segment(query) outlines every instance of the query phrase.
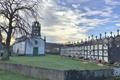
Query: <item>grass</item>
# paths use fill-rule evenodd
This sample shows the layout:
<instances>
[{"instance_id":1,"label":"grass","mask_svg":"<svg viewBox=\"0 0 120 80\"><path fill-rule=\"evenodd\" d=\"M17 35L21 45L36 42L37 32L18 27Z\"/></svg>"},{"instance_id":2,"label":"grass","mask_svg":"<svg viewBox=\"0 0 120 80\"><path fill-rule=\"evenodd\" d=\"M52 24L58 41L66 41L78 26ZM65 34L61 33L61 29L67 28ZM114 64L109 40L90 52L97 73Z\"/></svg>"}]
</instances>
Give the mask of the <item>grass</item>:
<instances>
[{"instance_id":1,"label":"grass","mask_svg":"<svg viewBox=\"0 0 120 80\"><path fill-rule=\"evenodd\" d=\"M27 76L24 76L19 74L13 73L6 71L1 71L0 69L0 80L39 80L37 79L31 78Z\"/></svg>"},{"instance_id":2,"label":"grass","mask_svg":"<svg viewBox=\"0 0 120 80\"><path fill-rule=\"evenodd\" d=\"M120 77L114 77L116 78L106 79L107 80L120 80Z\"/></svg>"},{"instance_id":3,"label":"grass","mask_svg":"<svg viewBox=\"0 0 120 80\"><path fill-rule=\"evenodd\" d=\"M23 57L25 56L19 57L11 57L9 61L7 61L7 63L18 64L30 65L39 67L51 69L66 70L72 69L81 70L88 70L101 69L108 68L105 66L98 66L98 65L94 63L84 62L84 63L81 61L70 59L72 58L63 57L55 55L48 55L44 56L32 57Z\"/></svg>"}]
</instances>

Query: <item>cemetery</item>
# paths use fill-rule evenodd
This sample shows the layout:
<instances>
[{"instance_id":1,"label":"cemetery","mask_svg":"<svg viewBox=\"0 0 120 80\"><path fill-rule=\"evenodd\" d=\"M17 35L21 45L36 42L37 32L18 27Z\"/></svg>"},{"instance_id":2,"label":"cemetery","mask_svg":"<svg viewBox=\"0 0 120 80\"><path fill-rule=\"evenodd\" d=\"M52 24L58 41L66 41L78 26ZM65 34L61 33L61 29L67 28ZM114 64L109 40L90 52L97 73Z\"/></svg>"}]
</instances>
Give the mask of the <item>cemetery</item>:
<instances>
[{"instance_id":1,"label":"cemetery","mask_svg":"<svg viewBox=\"0 0 120 80\"><path fill-rule=\"evenodd\" d=\"M13 72L9 74L15 73L25 76L34 77L32 78L43 80L75 80L104 80L108 78L119 77L120 75L120 68L113 68L108 66L102 65L97 65L96 63L92 63L88 61L83 61L76 59L74 59L67 57L56 55L46 55L44 56L18 56L10 57L10 60L8 61L0 61L0 69L4 71L10 71L7 73L11 72ZM26 78L25 80L27 80Z\"/></svg>"},{"instance_id":2,"label":"cemetery","mask_svg":"<svg viewBox=\"0 0 120 80\"><path fill-rule=\"evenodd\" d=\"M104 69L109 67L103 65L101 66L100 66L95 63L91 63L86 61L85 63L85 61L75 60L74 60L70 58L64 57L57 55L47 55L45 56L31 57L24 57L26 56L18 57L11 57L9 61L4 61L4 63L19 64L30 65L39 67L44 68L52 69L63 70L68 70L72 69L81 70L89 70L100 69ZM2 63L1 60L0 63Z\"/></svg>"},{"instance_id":3,"label":"cemetery","mask_svg":"<svg viewBox=\"0 0 120 80\"><path fill-rule=\"evenodd\" d=\"M61 2L65 0L58 1L54 0L0 0L0 80L119 80L120 74L120 33L118 28L117 32L116 36L112 31L107 35L106 31L103 37L101 33L99 37L93 35L86 38L88 34L90 34L90 29L95 35L96 28L100 26L105 26L102 24L106 24L111 21L107 17L112 15L113 11L114 13L113 8L106 8L101 11L97 10L93 10L85 7L82 12L82 8L79 11L79 7L82 7L80 3L80 5L71 4L71 7L67 8L67 2ZM82 39L86 37L85 41L83 40L75 42L72 40ZM106 7L110 3L111 5L112 0L107 0L103 2L108 1ZM92 17L94 18L89 18L95 15L101 17L100 19ZM119 28L120 26L120 24L116 23L113 25ZM117 15L113 15L116 20L119 16ZM102 20L102 16L107 18ZM114 5L119 2L115 1ZM68 41L68 43L64 42ZM84 1L90 1L86 0ZM119 21L114 21L115 22Z\"/></svg>"},{"instance_id":4,"label":"cemetery","mask_svg":"<svg viewBox=\"0 0 120 80\"><path fill-rule=\"evenodd\" d=\"M114 35L113 37L113 32L110 32L110 36L107 36L107 35L106 31L103 37L101 33L100 34L99 38L98 36L93 37L95 36L93 34L90 38L90 35L87 40L87 37L86 40L80 42L74 43L70 43L63 46L65 47L62 47L60 52L61 54L61 55L70 57L74 57L82 59L87 59L93 61L98 61L102 63L106 62L107 63L114 63L112 64L117 63L117 65L120 61L120 53L119 55L120 49L120 39L119 28L117 31L117 35Z\"/></svg>"},{"instance_id":5,"label":"cemetery","mask_svg":"<svg viewBox=\"0 0 120 80\"><path fill-rule=\"evenodd\" d=\"M57 55L59 56L53 55L45 55L47 56L29 57L31 56L26 57L24 56L14 57L10 57L10 60L8 61L0 61L0 69L5 70L12 72L19 73L26 76L30 76L36 78L42 79L57 80L73 80L74 77L75 79L75 80L81 79L82 80L88 80L86 79L91 78L93 80L100 78L100 79L103 78L111 77L112 75L112 69L109 68L109 67L102 65L104 66L100 66L94 63L86 62L83 63L83 61L75 60L73 60L73 59L61 56ZM90 75L88 77L84 76L86 75ZM79 78L77 79L77 76L79 76ZM92 78L90 77L95 76Z\"/></svg>"},{"instance_id":6,"label":"cemetery","mask_svg":"<svg viewBox=\"0 0 120 80\"><path fill-rule=\"evenodd\" d=\"M0 63L0 70L7 71L15 73L25 76L27 76L43 80L83 80L103 80L109 78L120 76L120 68L114 68L114 67L102 64L96 61L93 61L89 59L82 59L74 57L75 56L79 56L75 53L75 55L73 51L73 55L72 57L68 57L71 55L67 55L71 52L65 53L68 51L64 51L65 49L68 50L65 46L61 48L62 55L51 55L45 54L46 39L44 36L44 40L41 36L41 26L39 22L38 21L34 21L32 27L32 34L31 32L30 36L23 36L19 38L16 38L16 40L14 44L10 46L10 48L9 49L5 49L6 47L2 42L2 34L0 37L1 48L0 53L1 58ZM8 58L8 60L5 59L6 55ZM119 36L119 30L118 32L118 38ZM87 55L83 53L81 54L84 54L83 56ZM90 45L90 47L91 47L90 43L88 46ZM100 55L96 55L98 56L100 57ZM105 57L107 56L103 56L101 57ZM73 47L76 46L75 44ZM89 57L89 55L86 56ZM106 51L106 46L105 49ZM118 55L118 57L117 60L119 57ZM117 47L119 47L118 45ZM96 49L98 50L100 49ZM99 52L101 51L97 51ZM95 57L94 55L93 57ZM100 59L102 58L98 58ZM105 58L104 60L106 60ZM9 73L11 74L13 73ZM100 45L101 47L101 44ZM89 50L88 51L89 53ZM8 53L10 54L7 54Z\"/></svg>"}]
</instances>

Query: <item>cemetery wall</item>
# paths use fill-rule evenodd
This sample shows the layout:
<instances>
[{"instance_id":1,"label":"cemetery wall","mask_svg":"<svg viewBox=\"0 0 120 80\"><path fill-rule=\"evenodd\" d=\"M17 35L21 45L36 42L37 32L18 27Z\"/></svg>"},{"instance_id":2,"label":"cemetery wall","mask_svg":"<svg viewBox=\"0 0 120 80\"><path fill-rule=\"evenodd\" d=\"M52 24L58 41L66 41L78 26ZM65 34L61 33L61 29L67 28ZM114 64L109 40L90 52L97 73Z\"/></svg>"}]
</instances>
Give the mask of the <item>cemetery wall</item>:
<instances>
[{"instance_id":1,"label":"cemetery wall","mask_svg":"<svg viewBox=\"0 0 120 80\"><path fill-rule=\"evenodd\" d=\"M60 70L47 69L43 68L36 67L24 65L18 64L14 64L4 63L0 63L0 68L1 70L5 70L13 72L22 74L26 76L30 76L36 78L42 79L53 80L64 80L65 76L64 75L64 71Z\"/></svg>"},{"instance_id":2,"label":"cemetery wall","mask_svg":"<svg viewBox=\"0 0 120 80\"><path fill-rule=\"evenodd\" d=\"M0 63L0 68L1 70L5 70L13 72L22 74L28 76L30 76L36 78L51 80L104 80L111 77L117 77L115 76L119 77L120 75L120 68L105 69L95 70L59 70L49 69L37 67L30 66L19 64L14 64L4 63Z\"/></svg>"}]
</instances>

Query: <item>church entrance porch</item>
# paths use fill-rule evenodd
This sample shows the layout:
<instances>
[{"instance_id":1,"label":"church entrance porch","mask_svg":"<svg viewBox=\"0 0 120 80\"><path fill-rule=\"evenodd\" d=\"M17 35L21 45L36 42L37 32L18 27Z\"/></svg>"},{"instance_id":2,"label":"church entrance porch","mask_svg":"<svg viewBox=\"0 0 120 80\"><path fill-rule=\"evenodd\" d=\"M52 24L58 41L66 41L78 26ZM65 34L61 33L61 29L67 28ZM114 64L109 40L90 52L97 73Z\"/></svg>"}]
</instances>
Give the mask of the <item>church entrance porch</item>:
<instances>
[{"instance_id":1,"label":"church entrance porch","mask_svg":"<svg viewBox=\"0 0 120 80\"><path fill-rule=\"evenodd\" d=\"M38 47L34 47L33 50L33 56L38 56Z\"/></svg>"}]
</instances>

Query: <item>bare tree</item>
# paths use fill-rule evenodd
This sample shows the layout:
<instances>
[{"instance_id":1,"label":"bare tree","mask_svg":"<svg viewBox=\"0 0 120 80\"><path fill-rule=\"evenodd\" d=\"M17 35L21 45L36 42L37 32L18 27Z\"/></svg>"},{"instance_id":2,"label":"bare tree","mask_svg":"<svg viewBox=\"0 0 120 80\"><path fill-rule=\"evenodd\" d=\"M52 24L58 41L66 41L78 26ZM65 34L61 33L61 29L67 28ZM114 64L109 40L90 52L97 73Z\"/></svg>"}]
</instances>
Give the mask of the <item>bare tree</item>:
<instances>
[{"instance_id":1,"label":"bare tree","mask_svg":"<svg viewBox=\"0 0 120 80\"><path fill-rule=\"evenodd\" d=\"M0 27L3 33L4 31L6 34L6 53L4 53L2 59L5 60L9 60L10 46L11 39L14 34L19 32L21 34L28 35L30 34L29 31L30 26L29 23L26 18L28 16L32 16L36 14L37 13L35 9L35 8L38 3L37 1L33 0L0 0L0 21L1 19L0 23Z\"/></svg>"}]
</instances>

